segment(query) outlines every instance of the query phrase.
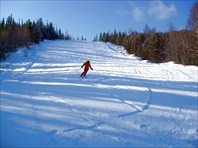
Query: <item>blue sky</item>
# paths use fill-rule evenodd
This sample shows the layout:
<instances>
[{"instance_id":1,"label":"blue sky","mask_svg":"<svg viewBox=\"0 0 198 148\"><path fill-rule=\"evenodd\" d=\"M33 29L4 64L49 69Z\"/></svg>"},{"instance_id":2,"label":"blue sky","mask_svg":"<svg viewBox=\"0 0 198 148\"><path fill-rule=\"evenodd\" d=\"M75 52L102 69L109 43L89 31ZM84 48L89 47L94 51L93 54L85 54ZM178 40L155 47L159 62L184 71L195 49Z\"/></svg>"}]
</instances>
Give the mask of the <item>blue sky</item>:
<instances>
[{"instance_id":1,"label":"blue sky","mask_svg":"<svg viewBox=\"0 0 198 148\"><path fill-rule=\"evenodd\" d=\"M62 32L66 32L76 38L82 36L89 40L93 40L93 38L101 32L106 32L108 31L113 32L115 28L118 31L123 31L127 32L130 30L142 32L146 24L150 27L155 27L159 31L167 31L170 24L174 24L175 28L179 30L185 28L191 9L196 0L167 0L163 1L159 0L142 0L138 1L134 0L130 1L124 0L109 0L95 1L87 0L89 1L81 0L76 1L64 0L8 0L1 0L0 3L1 10L0 11L0 18L7 18L11 13L16 21L22 18L24 22L29 19L32 21L41 18L46 25L47 20L52 23L59 28L61 28Z\"/></svg>"}]
</instances>

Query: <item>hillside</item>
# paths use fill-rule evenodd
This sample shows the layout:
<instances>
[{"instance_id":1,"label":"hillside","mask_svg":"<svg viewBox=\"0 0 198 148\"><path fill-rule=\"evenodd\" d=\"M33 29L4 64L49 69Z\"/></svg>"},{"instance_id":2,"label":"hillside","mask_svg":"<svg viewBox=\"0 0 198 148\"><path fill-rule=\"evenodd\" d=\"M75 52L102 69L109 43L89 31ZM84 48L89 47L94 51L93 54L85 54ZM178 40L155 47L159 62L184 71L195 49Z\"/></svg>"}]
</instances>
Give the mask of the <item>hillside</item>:
<instances>
[{"instance_id":1,"label":"hillside","mask_svg":"<svg viewBox=\"0 0 198 148\"><path fill-rule=\"evenodd\" d=\"M27 50L22 49L15 53L11 54L6 61L1 62L1 147L5 146L16 147L24 146L39 147L43 146L52 147L80 147L84 146L99 147L131 147L135 146L154 147L198 147L198 133L198 100L197 83L198 79L197 74L198 70L197 66L185 66L171 63L156 64L144 61L137 57L126 55L122 48L108 43L99 42L77 41L58 41L46 41L38 45L34 45L27 53L27 57L23 57ZM87 78L81 78L80 75L83 70L80 66L89 58L94 70L88 72Z\"/></svg>"}]
</instances>

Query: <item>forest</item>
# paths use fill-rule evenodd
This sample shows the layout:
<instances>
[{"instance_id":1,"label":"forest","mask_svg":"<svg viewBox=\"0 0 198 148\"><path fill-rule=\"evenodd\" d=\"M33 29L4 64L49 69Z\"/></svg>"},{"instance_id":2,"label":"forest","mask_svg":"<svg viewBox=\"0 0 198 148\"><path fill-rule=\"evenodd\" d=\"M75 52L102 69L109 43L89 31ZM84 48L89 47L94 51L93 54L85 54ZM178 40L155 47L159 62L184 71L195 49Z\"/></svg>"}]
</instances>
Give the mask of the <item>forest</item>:
<instances>
[{"instance_id":1,"label":"forest","mask_svg":"<svg viewBox=\"0 0 198 148\"><path fill-rule=\"evenodd\" d=\"M115 29L114 32L105 32L99 34L99 39L97 35L94 39L94 41L98 41L97 40L105 42L110 42L116 45L124 46L126 50L129 54L134 54L142 58L142 59L149 60L156 63L160 63L164 62L173 61L176 63L187 65L198 65L198 2L196 2L192 9L188 20L186 29L181 30L177 31L172 23L169 27L169 30L166 32L157 32L155 27L151 28L146 24L142 34L135 31L131 31L127 34L126 32L117 32Z\"/></svg>"},{"instance_id":2,"label":"forest","mask_svg":"<svg viewBox=\"0 0 198 148\"><path fill-rule=\"evenodd\" d=\"M61 30L62 29L55 29L52 23L50 22L46 24L44 24L42 18L41 18L36 21L27 20L26 22L21 21L17 22L14 19L11 14L6 20L3 18L0 23L0 60L5 60L6 58L6 53L10 52L14 52L20 47L25 47L30 50L30 46L34 43L38 44L46 39L49 40L53 40L58 39L67 40L71 39L71 36L66 33L64 35Z\"/></svg>"}]
</instances>

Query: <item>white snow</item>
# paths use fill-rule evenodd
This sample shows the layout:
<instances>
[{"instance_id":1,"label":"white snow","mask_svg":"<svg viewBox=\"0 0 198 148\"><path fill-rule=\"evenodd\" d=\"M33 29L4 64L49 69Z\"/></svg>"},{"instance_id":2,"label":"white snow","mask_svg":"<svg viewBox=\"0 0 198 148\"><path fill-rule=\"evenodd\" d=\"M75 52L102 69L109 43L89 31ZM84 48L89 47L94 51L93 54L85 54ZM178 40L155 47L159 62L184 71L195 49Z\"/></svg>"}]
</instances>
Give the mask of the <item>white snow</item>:
<instances>
[{"instance_id":1,"label":"white snow","mask_svg":"<svg viewBox=\"0 0 198 148\"><path fill-rule=\"evenodd\" d=\"M198 147L198 94L197 78L198 66L185 66L173 63L173 62L158 64L143 61L139 58L132 55L127 55L123 48L109 43L82 41L57 41L46 41L38 45L32 46L32 50L26 51L27 57L24 56L24 48L10 55L6 61L1 62L1 147L109 147ZM91 63L94 70L88 72L87 78L81 78L80 75L83 69L80 68L83 62L91 58Z\"/></svg>"}]
</instances>

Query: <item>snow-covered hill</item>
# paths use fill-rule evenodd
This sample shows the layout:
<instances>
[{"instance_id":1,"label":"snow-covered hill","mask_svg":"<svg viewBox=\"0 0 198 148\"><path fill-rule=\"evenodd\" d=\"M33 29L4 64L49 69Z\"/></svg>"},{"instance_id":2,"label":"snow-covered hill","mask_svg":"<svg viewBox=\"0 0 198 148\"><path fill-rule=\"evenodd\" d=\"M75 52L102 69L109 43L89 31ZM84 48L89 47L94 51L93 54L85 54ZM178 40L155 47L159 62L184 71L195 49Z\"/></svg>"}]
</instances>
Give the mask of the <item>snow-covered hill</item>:
<instances>
[{"instance_id":1,"label":"snow-covered hill","mask_svg":"<svg viewBox=\"0 0 198 148\"><path fill-rule=\"evenodd\" d=\"M109 43L81 41L46 41L38 45L33 46L32 50L28 51L27 57L24 57L25 49L21 49L17 53L11 54L9 58L5 61L1 62L1 147L6 146L14 147L15 146L29 146L34 147L38 146L67 147L81 147L85 146L98 147L102 146L119 147L131 147L135 146L154 147L173 147L178 146L187 147L198 147L198 119L197 76L198 68L195 66L184 66L171 63L155 64L144 61L134 56L127 56L123 51L122 47L115 46ZM81 78L80 75L83 69L80 68L83 62L90 58L94 71L89 71L87 78Z\"/></svg>"}]
</instances>

